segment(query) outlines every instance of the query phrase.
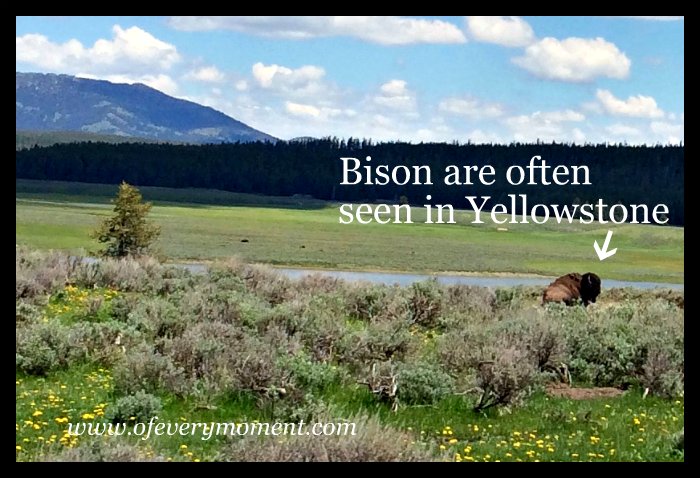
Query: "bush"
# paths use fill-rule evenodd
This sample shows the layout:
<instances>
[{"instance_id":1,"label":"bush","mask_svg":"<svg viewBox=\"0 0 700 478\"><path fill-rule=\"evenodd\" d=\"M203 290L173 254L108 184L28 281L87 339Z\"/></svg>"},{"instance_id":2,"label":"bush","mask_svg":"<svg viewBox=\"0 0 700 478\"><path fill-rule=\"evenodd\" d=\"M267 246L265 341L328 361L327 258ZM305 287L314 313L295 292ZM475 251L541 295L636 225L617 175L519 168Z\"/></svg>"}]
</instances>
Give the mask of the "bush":
<instances>
[{"instance_id":1,"label":"bush","mask_svg":"<svg viewBox=\"0 0 700 478\"><path fill-rule=\"evenodd\" d=\"M655 346L649 351L644 364L641 379L641 385L649 389L652 394L668 398L672 398L684 395L684 382L683 359L673 350L666 346L660 344Z\"/></svg>"},{"instance_id":2,"label":"bush","mask_svg":"<svg viewBox=\"0 0 700 478\"><path fill-rule=\"evenodd\" d=\"M121 438L115 437L106 438L102 440L97 439L81 442L76 448L63 448L60 452L49 453L40 457L40 461L47 462L166 462L165 457L154 453L150 450L143 450Z\"/></svg>"},{"instance_id":3,"label":"bush","mask_svg":"<svg viewBox=\"0 0 700 478\"><path fill-rule=\"evenodd\" d=\"M370 285L366 284L355 285L349 284L346 289L347 299L347 312L349 316L355 319L369 322L382 313L385 305L384 301L387 295L387 291L385 286Z\"/></svg>"},{"instance_id":4,"label":"bush","mask_svg":"<svg viewBox=\"0 0 700 478\"><path fill-rule=\"evenodd\" d=\"M480 412L492 407L518 405L529 393L536 378L536 369L528 359L527 354L514 348L493 351L496 355L493 359L481 362L477 369L476 384L481 390L481 395L474 408L475 411Z\"/></svg>"},{"instance_id":5,"label":"bush","mask_svg":"<svg viewBox=\"0 0 700 478\"><path fill-rule=\"evenodd\" d=\"M437 327L442 305L442 295L440 287L435 279L412 283L410 289L410 299L409 299L411 314L411 322L427 328L432 328Z\"/></svg>"},{"instance_id":6,"label":"bush","mask_svg":"<svg viewBox=\"0 0 700 478\"><path fill-rule=\"evenodd\" d=\"M154 352L151 346L143 344L128 351L121 361L117 363L113 371L115 393L129 395L141 391L152 393L162 388L178 395L186 393L186 382L184 371L174 365L170 357Z\"/></svg>"},{"instance_id":7,"label":"bush","mask_svg":"<svg viewBox=\"0 0 700 478\"><path fill-rule=\"evenodd\" d=\"M398 396L401 403L412 405L434 404L449 395L454 393L455 387L454 379L438 367L432 364L424 363L409 363L400 367L398 374Z\"/></svg>"},{"instance_id":8,"label":"bush","mask_svg":"<svg viewBox=\"0 0 700 478\"><path fill-rule=\"evenodd\" d=\"M218 461L261 462L415 462L437 460L430 445L416 441L413 436L388 426L380 424L378 420L362 416L349 419L346 423L355 423L356 434L311 436L301 435L286 435L282 437L268 437L264 439L249 436L235 441L217 457ZM315 421L339 423L337 419L333 420L327 417L316 417Z\"/></svg>"},{"instance_id":9,"label":"bush","mask_svg":"<svg viewBox=\"0 0 700 478\"><path fill-rule=\"evenodd\" d=\"M127 312L120 307L119 314L127 313L124 318L125 322L151 339L159 337L172 337L181 335L191 323L188 316L177 309L174 305L164 298L156 297L148 297L137 301L129 305Z\"/></svg>"},{"instance_id":10,"label":"bush","mask_svg":"<svg viewBox=\"0 0 700 478\"><path fill-rule=\"evenodd\" d=\"M114 404L108 406L106 418L113 423L123 423L146 422L153 417L156 417L162 410L162 404L159 398L143 391L139 391L134 394L118 398Z\"/></svg>"},{"instance_id":11,"label":"bush","mask_svg":"<svg viewBox=\"0 0 700 478\"><path fill-rule=\"evenodd\" d=\"M66 367L74 362L74 354L81 351L70 348L67 328L53 322L45 323L40 322L29 326L16 328L16 370L31 375L45 375L50 371Z\"/></svg>"},{"instance_id":12,"label":"bush","mask_svg":"<svg viewBox=\"0 0 700 478\"><path fill-rule=\"evenodd\" d=\"M17 326L37 323L41 319L42 314L39 308L35 306L25 302L17 302L16 305L16 322Z\"/></svg>"},{"instance_id":13,"label":"bush","mask_svg":"<svg viewBox=\"0 0 700 478\"><path fill-rule=\"evenodd\" d=\"M392 359L401 359L409 353L413 339L407 322L394 321L375 322L365 328L346 334L338 343L338 358L340 362L349 364L356 367Z\"/></svg>"},{"instance_id":14,"label":"bush","mask_svg":"<svg viewBox=\"0 0 700 478\"><path fill-rule=\"evenodd\" d=\"M289 371L297 386L314 393L320 393L341 382L343 377L341 371L338 367L325 363L314 362L305 353L301 353L292 357L283 357L280 361L280 366L284 369Z\"/></svg>"}]
</instances>

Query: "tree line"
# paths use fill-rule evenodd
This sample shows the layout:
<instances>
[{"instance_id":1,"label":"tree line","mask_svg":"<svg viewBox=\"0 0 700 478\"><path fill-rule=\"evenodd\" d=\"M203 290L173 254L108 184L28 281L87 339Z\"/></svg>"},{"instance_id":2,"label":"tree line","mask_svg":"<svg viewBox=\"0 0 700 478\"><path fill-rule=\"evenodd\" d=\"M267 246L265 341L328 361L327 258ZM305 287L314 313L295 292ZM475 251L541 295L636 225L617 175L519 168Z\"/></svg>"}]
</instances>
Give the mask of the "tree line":
<instances>
[{"instance_id":1,"label":"tree line","mask_svg":"<svg viewBox=\"0 0 700 478\"><path fill-rule=\"evenodd\" d=\"M457 208L468 208L464 196L490 196L494 203L508 203L507 194L527 194L532 203L559 204L595 203L600 197L608 204L666 204L669 208L669 225L684 225L684 146L577 145L552 143L498 145L494 144L421 143L417 144L398 142L373 143L369 140L325 138L316 140L192 145L134 143L112 144L89 142L37 147L16 151L16 178L118 184L124 181L142 186L209 188L235 192L285 196L300 194L320 199L346 202L403 201L418 205L425 204L425 195L432 195L432 203L451 204ZM364 185L342 186L342 157L355 157L363 161L366 156L372 156L372 164L419 166L428 164L438 180L448 165L492 165L500 175L494 185L446 186L440 179L432 185ZM550 165L588 165L592 185L511 186L502 176L510 165L526 166L534 155L541 156Z\"/></svg>"}]
</instances>

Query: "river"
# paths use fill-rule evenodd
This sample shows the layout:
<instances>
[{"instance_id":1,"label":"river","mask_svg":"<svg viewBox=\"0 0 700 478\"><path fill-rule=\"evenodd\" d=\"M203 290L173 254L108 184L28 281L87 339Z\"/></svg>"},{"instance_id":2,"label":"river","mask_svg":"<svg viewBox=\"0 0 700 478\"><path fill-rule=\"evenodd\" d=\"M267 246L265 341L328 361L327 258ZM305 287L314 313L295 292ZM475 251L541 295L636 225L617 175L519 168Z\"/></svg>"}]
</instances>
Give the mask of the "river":
<instances>
[{"instance_id":1,"label":"river","mask_svg":"<svg viewBox=\"0 0 700 478\"><path fill-rule=\"evenodd\" d=\"M474 275L438 274L425 274L353 271L306 269L302 268L286 268L276 267L275 269L287 276L294 279L311 274L320 274L349 281L365 281L375 283L407 285L435 277L440 284L457 284L486 287L509 287L522 285L547 286L554 278L520 276ZM684 290L684 284L626 281L603 279L603 286L607 288L614 288L631 287L643 289L666 288L677 290ZM195 273L205 273L208 267L203 264L176 264Z\"/></svg>"}]
</instances>

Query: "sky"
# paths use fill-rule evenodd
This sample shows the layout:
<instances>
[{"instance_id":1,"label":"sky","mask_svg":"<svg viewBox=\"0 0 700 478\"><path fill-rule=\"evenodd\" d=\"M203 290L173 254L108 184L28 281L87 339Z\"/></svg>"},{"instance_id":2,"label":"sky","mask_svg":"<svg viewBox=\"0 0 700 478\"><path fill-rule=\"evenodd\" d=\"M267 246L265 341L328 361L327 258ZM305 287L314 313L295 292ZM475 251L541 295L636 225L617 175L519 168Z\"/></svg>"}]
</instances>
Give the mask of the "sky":
<instances>
[{"instance_id":1,"label":"sky","mask_svg":"<svg viewBox=\"0 0 700 478\"><path fill-rule=\"evenodd\" d=\"M684 17L284 17L16 17L16 70L23 72L52 72L124 83L143 83L170 95L210 106L255 128L284 140L302 136L370 138L381 141L401 140L415 142L448 141L490 143L549 141L584 143L676 144L684 140Z\"/></svg>"}]
</instances>

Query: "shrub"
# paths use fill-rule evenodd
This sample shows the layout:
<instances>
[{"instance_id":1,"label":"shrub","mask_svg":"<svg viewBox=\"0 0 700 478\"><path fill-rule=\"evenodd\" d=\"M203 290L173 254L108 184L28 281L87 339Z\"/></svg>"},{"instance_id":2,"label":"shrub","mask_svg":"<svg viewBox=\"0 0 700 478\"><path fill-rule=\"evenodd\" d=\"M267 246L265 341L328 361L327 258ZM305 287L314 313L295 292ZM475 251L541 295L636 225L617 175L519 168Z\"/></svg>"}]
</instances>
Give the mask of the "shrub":
<instances>
[{"instance_id":1,"label":"shrub","mask_svg":"<svg viewBox=\"0 0 700 478\"><path fill-rule=\"evenodd\" d=\"M373 323L364 328L347 334L338 341L338 357L339 361L355 366L367 365L377 361L385 361L391 359L401 359L409 353L413 337L410 332L408 323L397 321L385 321Z\"/></svg>"},{"instance_id":2,"label":"shrub","mask_svg":"<svg viewBox=\"0 0 700 478\"><path fill-rule=\"evenodd\" d=\"M180 311L170 302L164 298L156 297L150 297L141 299L130 305L128 311L123 319L128 324L148 337L152 339L159 337L171 337L181 335L191 323L188 316ZM123 315L126 310L120 309L118 314Z\"/></svg>"},{"instance_id":3,"label":"shrub","mask_svg":"<svg viewBox=\"0 0 700 478\"><path fill-rule=\"evenodd\" d=\"M179 395L185 394L186 384L184 371L174 365L170 357L154 352L151 346L143 344L128 351L121 361L116 364L113 371L114 383L114 389L116 393L129 395L141 391L152 393L162 388Z\"/></svg>"},{"instance_id":4,"label":"shrub","mask_svg":"<svg viewBox=\"0 0 700 478\"><path fill-rule=\"evenodd\" d=\"M38 322L42 316L41 312L39 308L31 304L24 302L16 302L16 322L17 326L24 325L32 324Z\"/></svg>"},{"instance_id":5,"label":"shrub","mask_svg":"<svg viewBox=\"0 0 700 478\"><path fill-rule=\"evenodd\" d=\"M70 347L68 334L66 328L54 322L40 323L16 328L16 370L32 375L45 375L50 371L69 366L74 360L74 350Z\"/></svg>"},{"instance_id":6,"label":"shrub","mask_svg":"<svg viewBox=\"0 0 700 478\"><path fill-rule=\"evenodd\" d=\"M527 354L514 348L494 350L495 357L491 360L485 360L477 367L476 384L481 390L481 395L474 408L478 412L497 406L504 406L517 405L528 395L536 378L536 369L528 359Z\"/></svg>"},{"instance_id":7,"label":"shrub","mask_svg":"<svg viewBox=\"0 0 700 478\"><path fill-rule=\"evenodd\" d=\"M321 363L313 361L308 355L301 353L291 357L283 356L280 361L280 366L284 369L289 371L296 385L306 390L316 393L320 393L326 390L335 384L339 384L342 380L342 376L341 369L327 363Z\"/></svg>"},{"instance_id":8,"label":"shrub","mask_svg":"<svg viewBox=\"0 0 700 478\"><path fill-rule=\"evenodd\" d=\"M448 374L435 365L426 363L410 363L404 365L399 368L398 377L398 396L401 403L412 405L434 404L454 392L455 386L454 379Z\"/></svg>"},{"instance_id":9,"label":"shrub","mask_svg":"<svg viewBox=\"0 0 700 478\"><path fill-rule=\"evenodd\" d=\"M282 437L265 437L265 439L250 436L237 440L220 453L217 459L221 461L262 462L404 462L431 461L436 459L431 447L425 443L417 442L413 436L388 426L380 424L378 420L361 416L348 419L347 423L355 423L356 434L311 436L301 435L286 435ZM334 422L326 417L316 417L315 422Z\"/></svg>"},{"instance_id":10,"label":"shrub","mask_svg":"<svg viewBox=\"0 0 700 478\"><path fill-rule=\"evenodd\" d=\"M383 311L387 294L387 287L367 284L349 284L346 289L347 299L347 312L350 317L367 322L371 321Z\"/></svg>"},{"instance_id":11,"label":"shrub","mask_svg":"<svg viewBox=\"0 0 700 478\"><path fill-rule=\"evenodd\" d=\"M684 395L684 381L683 358L678 356L678 353L669 347L658 344L649 351L644 364L641 379L641 385L649 389L652 394L668 398L680 396Z\"/></svg>"},{"instance_id":12,"label":"shrub","mask_svg":"<svg viewBox=\"0 0 700 478\"><path fill-rule=\"evenodd\" d=\"M143 391L139 391L134 394L118 398L114 404L109 406L106 414L106 418L113 423L146 422L153 417L156 417L162 410L162 404L159 398Z\"/></svg>"},{"instance_id":13,"label":"shrub","mask_svg":"<svg viewBox=\"0 0 700 478\"><path fill-rule=\"evenodd\" d=\"M64 448L60 451L46 454L40 457L40 461L47 462L162 462L166 461L165 457L154 453L150 450L142 450L137 446L117 437L106 437L102 440L97 439L81 442L76 448Z\"/></svg>"},{"instance_id":14,"label":"shrub","mask_svg":"<svg viewBox=\"0 0 700 478\"><path fill-rule=\"evenodd\" d=\"M410 289L410 296L409 300L411 313L411 322L425 327L432 328L437 327L442 305L442 296L440 286L435 279L412 283Z\"/></svg>"}]
</instances>

